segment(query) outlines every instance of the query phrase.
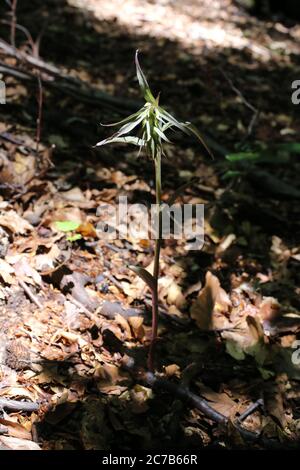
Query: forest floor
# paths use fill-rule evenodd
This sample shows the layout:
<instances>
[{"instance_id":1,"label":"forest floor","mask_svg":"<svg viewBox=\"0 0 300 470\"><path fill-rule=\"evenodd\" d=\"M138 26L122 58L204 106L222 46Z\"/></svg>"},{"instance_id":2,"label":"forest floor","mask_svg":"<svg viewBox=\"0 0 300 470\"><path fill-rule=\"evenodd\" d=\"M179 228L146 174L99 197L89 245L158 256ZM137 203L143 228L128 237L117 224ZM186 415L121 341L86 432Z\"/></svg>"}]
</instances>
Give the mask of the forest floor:
<instances>
[{"instance_id":1,"label":"forest floor","mask_svg":"<svg viewBox=\"0 0 300 470\"><path fill-rule=\"evenodd\" d=\"M61 81L2 50L0 45L0 69L6 84L7 104L0 107L0 420L0 446L10 448L75 449L199 449L203 447L297 447L300 439L300 363L296 341L300 331L299 266L299 170L300 107L291 103L291 83L300 77L300 26L279 17L255 19L228 0L185 1L55 0L25 2L18 0L17 20L35 39L41 34L39 55L45 63L55 65L62 74L84 82L88 88L117 97L115 104L83 99L79 93L66 93ZM200 129L215 156L212 160L193 138L177 135L174 144L166 144L166 158L163 162L163 197L165 201L182 185L187 184L177 203L205 204L205 244L200 251L186 251L184 240L165 240L162 247L159 289L160 312L159 339L156 348L157 375L188 388L229 420L223 427L202 411L163 390L154 390L124 365L125 358L133 357L138 368L145 368L151 329L151 298L146 286L127 266L138 264L152 270L153 242L147 239L102 240L96 230L108 204L117 205L119 196L127 196L130 203L154 203L154 176L151 162L133 148L119 145L97 149L93 146L109 134L99 123L116 122L139 106L141 100L134 65L134 50L139 49L141 63L153 90L161 93L160 101L181 120L190 120ZM40 145L36 144L38 76L43 82L43 108ZM260 436L250 443L233 424L253 403L258 406L243 422L243 428ZM21 31L16 31L19 50L32 55ZM33 81L4 72L5 67L33 74ZM9 26L2 23L0 38L9 43ZM9 19L6 6L1 3L1 17ZM25 400L32 405L31 413L23 409ZM20 402L19 410L12 409L12 399Z\"/></svg>"}]
</instances>

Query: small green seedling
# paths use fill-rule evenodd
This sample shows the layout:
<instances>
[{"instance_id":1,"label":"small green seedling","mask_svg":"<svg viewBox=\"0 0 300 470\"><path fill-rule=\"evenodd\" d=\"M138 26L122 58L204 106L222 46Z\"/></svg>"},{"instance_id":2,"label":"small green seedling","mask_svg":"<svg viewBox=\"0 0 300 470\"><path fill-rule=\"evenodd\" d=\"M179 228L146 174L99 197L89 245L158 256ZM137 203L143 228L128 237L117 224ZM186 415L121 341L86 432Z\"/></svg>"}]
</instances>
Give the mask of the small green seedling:
<instances>
[{"instance_id":1,"label":"small green seedling","mask_svg":"<svg viewBox=\"0 0 300 470\"><path fill-rule=\"evenodd\" d=\"M150 289L152 296L152 334L148 358L148 366L150 370L154 370L154 349L157 338L158 324L158 292L159 264L162 234L162 205L161 160L164 153L163 148L164 142L170 142L166 135L166 131L171 130L179 130L187 134L196 136L204 146L209 153L210 153L197 129L189 122L180 122L159 105L159 97L154 97L139 63L138 56L138 51L136 51L135 60L137 77L145 102L144 106L135 113L120 121L108 126L122 126L112 136L101 141L95 146L101 146L113 143L127 143L135 145L142 149L146 149L146 155L152 159L155 167L156 202L157 231L155 243L153 275L143 268L138 266L132 266L130 267L137 275L143 279ZM139 129L139 135L129 135L132 131Z\"/></svg>"},{"instance_id":2,"label":"small green seedling","mask_svg":"<svg viewBox=\"0 0 300 470\"><path fill-rule=\"evenodd\" d=\"M80 227L81 223L82 222L65 220L66 221L57 221L55 222L55 226L59 231L64 232L68 234L66 238L68 241L73 242L82 239L82 235L79 233L71 233L74 232Z\"/></svg>"}]
</instances>

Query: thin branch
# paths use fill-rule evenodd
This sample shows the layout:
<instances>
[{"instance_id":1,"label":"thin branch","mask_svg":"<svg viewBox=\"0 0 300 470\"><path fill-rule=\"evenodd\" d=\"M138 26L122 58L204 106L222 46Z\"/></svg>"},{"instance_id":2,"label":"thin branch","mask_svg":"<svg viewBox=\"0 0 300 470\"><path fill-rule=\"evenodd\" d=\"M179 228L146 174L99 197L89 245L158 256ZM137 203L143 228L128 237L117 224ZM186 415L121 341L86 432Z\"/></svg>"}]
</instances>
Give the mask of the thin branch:
<instances>
[{"instance_id":1,"label":"thin branch","mask_svg":"<svg viewBox=\"0 0 300 470\"><path fill-rule=\"evenodd\" d=\"M128 356L123 358L122 367L132 374L133 378L151 388L158 391L165 391L178 398L184 402L194 407L203 413L207 417L213 421L225 427L231 422L227 417L213 409L205 399L193 393L187 388L169 381L169 380L146 371L136 369L134 359ZM239 432L246 443L260 443L267 448L272 449L288 448L287 443L282 444L273 439L262 436L260 432L256 432L250 431L241 426L239 419L232 423ZM293 447L294 443L292 441L290 447Z\"/></svg>"},{"instance_id":2,"label":"thin branch","mask_svg":"<svg viewBox=\"0 0 300 470\"><path fill-rule=\"evenodd\" d=\"M150 372L143 375L144 382L153 389L164 390L186 402L200 411L206 416L213 421L224 426L229 424L230 420L226 417L212 408L205 399L198 396L189 390L179 385L170 382L163 378L159 378ZM280 448L282 443L277 443L276 439L271 439L261 436L261 432L256 432L250 431L241 426L240 422L238 420L232 424L238 430L245 442L252 443L259 443L268 448Z\"/></svg>"},{"instance_id":3,"label":"thin branch","mask_svg":"<svg viewBox=\"0 0 300 470\"><path fill-rule=\"evenodd\" d=\"M209 418L215 422L221 424L226 425L228 421L226 417L212 408L210 406L206 400L200 397L193 393L188 389L176 384L169 381L163 378L158 377L151 372L147 372L142 375L142 380L153 389L166 391L176 396L182 400L188 402L196 408L201 411Z\"/></svg>"},{"instance_id":4,"label":"thin branch","mask_svg":"<svg viewBox=\"0 0 300 470\"><path fill-rule=\"evenodd\" d=\"M24 402L2 398L0 398L0 408L6 409L12 411L16 411L33 412L38 411L40 406L38 403L30 402Z\"/></svg>"},{"instance_id":5,"label":"thin branch","mask_svg":"<svg viewBox=\"0 0 300 470\"><path fill-rule=\"evenodd\" d=\"M34 42L32 37L30 33L27 28L17 23L15 25L15 29L22 31L25 35L27 39L27 40L30 45L33 51L33 48ZM0 22L3 24L8 25L10 26L11 24L12 23L6 20L1 20Z\"/></svg>"},{"instance_id":6,"label":"thin branch","mask_svg":"<svg viewBox=\"0 0 300 470\"><path fill-rule=\"evenodd\" d=\"M12 47L16 48L16 43L15 39L16 33L16 14L17 4L17 0L12 0L11 3L11 26L10 39Z\"/></svg>"},{"instance_id":7,"label":"thin branch","mask_svg":"<svg viewBox=\"0 0 300 470\"><path fill-rule=\"evenodd\" d=\"M37 98L38 106L38 112L36 122L36 153L40 152L39 151L39 146L41 138L42 119L43 109L43 89L41 77L41 73L39 71L37 76L38 88L38 94Z\"/></svg>"},{"instance_id":8,"label":"thin branch","mask_svg":"<svg viewBox=\"0 0 300 470\"><path fill-rule=\"evenodd\" d=\"M239 416L238 421L239 422L241 423L242 422L248 417L252 414L259 408L261 408L264 404L264 403L263 399L258 399L256 402L251 405Z\"/></svg>"},{"instance_id":9,"label":"thin branch","mask_svg":"<svg viewBox=\"0 0 300 470\"><path fill-rule=\"evenodd\" d=\"M39 70L49 77L42 76L43 83L46 83L83 102L96 106L100 104L117 109L123 108L127 110L135 110L140 106L140 102L128 99L115 97L108 94L98 89L93 88L79 79L76 79L65 74L56 67L43 61L31 55L19 51L15 49L6 42L0 39L0 49L7 55L15 58L22 63L25 62L32 67ZM24 79L24 74L28 74L28 79L37 76L21 70ZM1 66L7 66L3 62ZM55 77L58 81L54 81Z\"/></svg>"},{"instance_id":10,"label":"thin branch","mask_svg":"<svg viewBox=\"0 0 300 470\"><path fill-rule=\"evenodd\" d=\"M234 84L228 75L220 68L219 69L223 76L226 80L231 88L241 100L247 108L251 110L253 114L247 129L247 138L252 134L255 123L259 115L259 110L252 105L245 97L242 93Z\"/></svg>"},{"instance_id":11,"label":"thin branch","mask_svg":"<svg viewBox=\"0 0 300 470\"><path fill-rule=\"evenodd\" d=\"M19 284L30 299L39 309L42 309L43 307L39 300L38 299L32 292L28 285L22 280L18 280L18 282Z\"/></svg>"}]
</instances>

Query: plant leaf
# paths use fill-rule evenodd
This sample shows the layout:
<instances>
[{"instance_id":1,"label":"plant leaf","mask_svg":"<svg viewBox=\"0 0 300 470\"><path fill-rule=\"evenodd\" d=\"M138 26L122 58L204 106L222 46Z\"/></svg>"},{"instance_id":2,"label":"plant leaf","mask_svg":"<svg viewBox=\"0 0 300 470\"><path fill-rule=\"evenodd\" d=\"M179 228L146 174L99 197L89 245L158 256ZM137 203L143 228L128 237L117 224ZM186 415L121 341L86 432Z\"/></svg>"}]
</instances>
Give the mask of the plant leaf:
<instances>
[{"instance_id":1,"label":"plant leaf","mask_svg":"<svg viewBox=\"0 0 300 470\"><path fill-rule=\"evenodd\" d=\"M151 91L146 78L140 66L138 58L138 49L136 52L135 58L136 70L137 78L144 97L146 101L154 104L156 101Z\"/></svg>"},{"instance_id":2,"label":"plant leaf","mask_svg":"<svg viewBox=\"0 0 300 470\"><path fill-rule=\"evenodd\" d=\"M140 110L133 114L125 118L120 121L114 123L106 124L100 123L101 126L106 127L111 127L119 125L125 124L133 120L137 117L138 117L141 112L143 108L140 109Z\"/></svg>"},{"instance_id":3,"label":"plant leaf","mask_svg":"<svg viewBox=\"0 0 300 470\"><path fill-rule=\"evenodd\" d=\"M284 143L278 144L278 148L281 150L285 150L292 153L300 153L300 143L296 142L291 142L287 143Z\"/></svg>"},{"instance_id":4,"label":"plant leaf","mask_svg":"<svg viewBox=\"0 0 300 470\"><path fill-rule=\"evenodd\" d=\"M114 136L111 137L106 139L98 143L96 146L100 146L105 145L111 143L127 143L132 144L137 146L142 147L146 144L145 140L139 138L134 136L129 136L117 137L119 136L113 137Z\"/></svg>"},{"instance_id":5,"label":"plant leaf","mask_svg":"<svg viewBox=\"0 0 300 470\"><path fill-rule=\"evenodd\" d=\"M187 130L187 126L183 123L179 122L178 120L165 110L163 108L159 107L159 110L165 121L171 125L176 127L186 134L190 134L191 133Z\"/></svg>"},{"instance_id":6,"label":"plant leaf","mask_svg":"<svg viewBox=\"0 0 300 470\"><path fill-rule=\"evenodd\" d=\"M190 132L191 133L195 135L201 143L207 152L211 157L211 158L215 158L214 157L211 151L205 142L203 138L195 126L189 122L186 122L185 125L186 127Z\"/></svg>"},{"instance_id":7,"label":"plant leaf","mask_svg":"<svg viewBox=\"0 0 300 470\"><path fill-rule=\"evenodd\" d=\"M80 234L73 234L75 235L71 235L67 237L67 241L73 242L78 240L82 239L82 235Z\"/></svg>"},{"instance_id":8,"label":"plant leaf","mask_svg":"<svg viewBox=\"0 0 300 470\"><path fill-rule=\"evenodd\" d=\"M164 109L159 107L159 110L163 118L171 125L176 127L186 134L191 135L191 134L195 135L209 154L213 159L213 155L212 153L206 144L204 140L199 132L196 127L189 122L185 122L185 123L180 122L174 117Z\"/></svg>"},{"instance_id":9,"label":"plant leaf","mask_svg":"<svg viewBox=\"0 0 300 470\"><path fill-rule=\"evenodd\" d=\"M135 266L131 265L128 267L136 274L147 284L151 291L155 289L155 280L152 274L150 273L145 269L139 266Z\"/></svg>"},{"instance_id":10,"label":"plant leaf","mask_svg":"<svg viewBox=\"0 0 300 470\"><path fill-rule=\"evenodd\" d=\"M169 143L171 143L170 141L165 135L158 127L154 127L154 131L158 134L161 139Z\"/></svg>"},{"instance_id":11,"label":"plant leaf","mask_svg":"<svg viewBox=\"0 0 300 470\"><path fill-rule=\"evenodd\" d=\"M70 232L76 230L81 224L81 222L75 221L66 220L64 221L56 221L55 224L56 228L60 231L65 232Z\"/></svg>"},{"instance_id":12,"label":"plant leaf","mask_svg":"<svg viewBox=\"0 0 300 470\"><path fill-rule=\"evenodd\" d=\"M145 117L146 112L142 112L136 120L132 121L129 122L123 125L114 135L116 136L120 136L128 133L141 123L142 121Z\"/></svg>"},{"instance_id":13,"label":"plant leaf","mask_svg":"<svg viewBox=\"0 0 300 470\"><path fill-rule=\"evenodd\" d=\"M138 115L139 117L135 120L134 121L130 121L122 126L120 129L111 136L97 143L96 146L101 146L114 142L126 142L133 143L136 145L141 145L141 143L137 144L132 140L134 138L130 138L131 140L120 140L115 140L117 139L125 134L127 134L142 122L147 112L147 110L141 112L141 109Z\"/></svg>"},{"instance_id":14,"label":"plant leaf","mask_svg":"<svg viewBox=\"0 0 300 470\"><path fill-rule=\"evenodd\" d=\"M259 159L260 155L258 152L241 152L239 153L229 154L225 156L226 159L231 162L248 161L255 161Z\"/></svg>"}]
</instances>

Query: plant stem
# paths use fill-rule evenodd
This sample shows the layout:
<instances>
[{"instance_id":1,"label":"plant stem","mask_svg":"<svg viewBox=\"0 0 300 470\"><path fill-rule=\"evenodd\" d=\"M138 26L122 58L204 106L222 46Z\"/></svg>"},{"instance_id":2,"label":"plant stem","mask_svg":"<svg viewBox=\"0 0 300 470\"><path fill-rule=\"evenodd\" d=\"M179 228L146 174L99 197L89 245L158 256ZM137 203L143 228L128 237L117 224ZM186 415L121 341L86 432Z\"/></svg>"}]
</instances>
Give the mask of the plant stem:
<instances>
[{"instance_id":1,"label":"plant stem","mask_svg":"<svg viewBox=\"0 0 300 470\"><path fill-rule=\"evenodd\" d=\"M158 289L159 267L160 254L162 233L162 224L161 201L161 154L160 150L156 153L155 164L155 171L156 193L156 208L158 217L157 226L156 238L155 242L154 263L153 275L154 279L154 286L152 290L152 333L148 359L148 367L152 372L154 369L154 355L155 343L157 339L158 327Z\"/></svg>"},{"instance_id":2,"label":"plant stem","mask_svg":"<svg viewBox=\"0 0 300 470\"><path fill-rule=\"evenodd\" d=\"M41 138L42 119L43 103L43 89L40 70L37 75L38 87L38 93L37 97L38 105L38 112L36 122L36 151L38 155L39 150L39 146Z\"/></svg>"},{"instance_id":3,"label":"plant stem","mask_svg":"<svg viewBox=\"0 0 300 470\"><path fill-rule=\"evenodd\" d=\"M11 27L10 38L11 44L15 49L16 45L15 39L16 33L16 20L17 22L16 14L17 4L17 0L12 0L11 5Z\"/></svg>"}]
</instances>

